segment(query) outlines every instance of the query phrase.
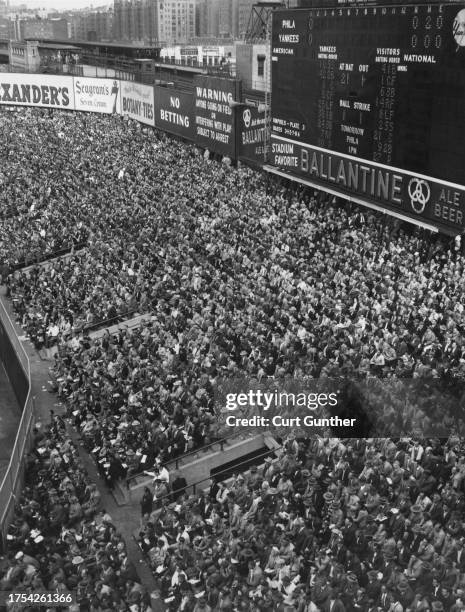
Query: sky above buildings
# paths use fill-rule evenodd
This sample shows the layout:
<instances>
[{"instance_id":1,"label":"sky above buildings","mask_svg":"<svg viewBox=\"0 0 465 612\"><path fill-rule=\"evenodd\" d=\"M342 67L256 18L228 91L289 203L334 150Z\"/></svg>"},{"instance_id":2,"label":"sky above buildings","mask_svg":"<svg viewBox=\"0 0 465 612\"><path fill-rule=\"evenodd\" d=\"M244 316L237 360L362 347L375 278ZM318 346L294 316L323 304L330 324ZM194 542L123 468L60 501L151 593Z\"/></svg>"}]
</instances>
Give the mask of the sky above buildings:
<instances>
[{"instance_id":1,"label":"sky above buildings","mask_svg":"<svg viewBox=\"0 0 465 612\"><path fill-rule=\"evenodd\" d=\"M48 9L55 9L60 11L85 8L91 6L98 7L112 4L112 2L105 2L105 0L27 0L10 0L10 5L26 4L28 8L35 9L39 9L43 8Z\"/></svg>"}]
</instances>

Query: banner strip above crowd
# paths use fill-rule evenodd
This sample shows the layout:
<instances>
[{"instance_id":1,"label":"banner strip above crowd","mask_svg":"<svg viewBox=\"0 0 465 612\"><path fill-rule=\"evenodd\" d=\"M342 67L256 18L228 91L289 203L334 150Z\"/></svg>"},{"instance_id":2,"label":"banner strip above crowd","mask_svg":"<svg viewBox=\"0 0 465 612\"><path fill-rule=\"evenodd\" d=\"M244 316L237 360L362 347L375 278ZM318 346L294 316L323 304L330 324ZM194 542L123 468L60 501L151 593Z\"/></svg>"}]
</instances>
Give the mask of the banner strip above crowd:
<instances>
[{"instance_id":1,"label":"banner strip above crowd","mask_svg":"<svg viewBox=\"0 0 465 612\"><path fill-rule=\"evenodd\" d=\"M113 79L97 78L80 78L74 78L74 88L75 110L103 113L106 114L120 114L120 96L119 94L121 82Z\"/></svg>"},{"instance_id":2,"label":"banner strip above crowd","mask_svg":"<svg viewBox=\"0 0 465 612\"><path fill-rule=\"evenodd\" d=\"M15 106L32 106L125 115L140 122L194 142L198 145L220 155L241 159L259 166L264 164L266 117L264 111L241 102L240 82L233 79L200 75L195 78L195 91L190 93L159 86L154 87L131 82L100 78L78 78L63 76L16 73L4 75L0 83L0 105ZM408 221L422 227L452 235L461 235L465 229L465 190L463 186L311 145L272 134L269 171L278 174Z\"/></svg>"},{"instance_id":3,"label":"banner strip above crowd","mask_svg":"<svg viewBox=\"0 0 465 612\"><path fill-rule=\"evenodd\" d=\"M144 85L131 81L120 81L120 111L122 115L126 115L146 125L155 126L154 99L154 88L151 86Z\"/></svg>"},{"instance_id":4,"label":"banner strip above crowd","mask_svg":"<svg viewBox=\"0 0 465 612\"><path fill-rule=\"evenodd\" d=\"M316 147L303 144L271 134L271 162L276 168L289 172L289 178L304 179L316 187L328 192L407 220L417 225L435 230L436 228L450 235L458 235L464 232L465 191L461 186L411 173L406 171Z\"/></svg>"},{"instance_id":5,"label":"banner strip above crowd","mask_svg":"<svg viewBox=\"0 0 465 612\"><path fill-rule=\"evenodd\" d=\"M155 108L155 126L158 128L186 139L193 141L195 140L194 120L194 97L192 93L182 92L176 89L159 86L155 86L154 90Z\"/></svg>"},{"instance_id":6,"label":"banner strip above crowd","mask_svg":"<svg viewBox=\"0 0 465 612\"><path fill-rule=\"evenodd\" d=\"M22 73L14 74L6 73L2 75L0 86L0 104L4 105L25 106L31 106L51 108L57 108L75 110L74 97L73 78L65 76L57 76Z\"/></svg>"},{"instance_id":7,"label":"banner strip above crowd","mask_svg":"<svg viewBox=\"0 0 465 612\"><path fill-rule=\"evenodd\" d=\"M240 82L236 80L206 75L199 75L194 78L195 94L195 113L196 141L199 145L216 153L236 159L236 131L234 102L240 101Z\"/></svg>"},{"instance_id":8,"label":"banner strip above crowd","mask_svg":"<svg viewBox=\"0 0 465 612\"><path fill-rule=\"evenodd\" d=\"M264 165L263 168L266 172L273 174L282 178L290 180L334 196L335 197L342 197L346 200L366 207L381 213L386 214L401 220L413 223L412 219L404 215L398 214L381 207L373 204L368 201L360 198L343 195L338 191L327 187L324 188L315 182L294 176L291 176L287 171L283 171L269 165ZM419 221L415 222L417 226L435 233L438 233L439 229L432 225Z\"/></svg>"},{"instance_id":9,"label":"banner strip above crowd","mask_svg":"<svg viewBox=\"0 0 465 612\"><path fill-rule=\"evenodd\" d=\"M240 108L237 121L237 129L239 132L238 157L255 165L262 166L266 158L265 153L265 146L267 150L266 153L269 153L269 140L266 139L266 115L265 110L259 107L248 104L247 106Z\"/></svg>"}]
</instances>

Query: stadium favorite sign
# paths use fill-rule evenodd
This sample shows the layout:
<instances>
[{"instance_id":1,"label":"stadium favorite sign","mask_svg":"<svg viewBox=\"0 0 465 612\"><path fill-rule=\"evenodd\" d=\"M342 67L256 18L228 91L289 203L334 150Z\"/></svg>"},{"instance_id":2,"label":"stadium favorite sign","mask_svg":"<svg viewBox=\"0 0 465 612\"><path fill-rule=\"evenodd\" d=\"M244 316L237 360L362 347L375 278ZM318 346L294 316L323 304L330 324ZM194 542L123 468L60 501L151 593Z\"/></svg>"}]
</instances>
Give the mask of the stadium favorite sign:
<instances>
[{"instance_id":1,"label":"stadium favorite sign","mask_svg":"<svg viewBox=\"0 0 465 612\"><path fill-rule=\"evenodd\" d=\"M74 97L73 78L69 77L49 76L25 74L10 74L6 73L1 75L0 82L0 103L9 105L30 106L36 106L52 108L61 108L74 110Z\"/></svg>"},{"instance_id":2,"label":"stadium favorite sign","mask_svg":"<svg viewBox=\"0 0 465 612\"><path fill-rule=\"evenodd\" d=\"M462 233L465 228L465 187L411 173L391 167L312 146L302 144L272 135L271 140L271 164L307 181L315 186L364 204L374 204L379 207L441 228L457 234Z\"/></svg>"}]
</instances>

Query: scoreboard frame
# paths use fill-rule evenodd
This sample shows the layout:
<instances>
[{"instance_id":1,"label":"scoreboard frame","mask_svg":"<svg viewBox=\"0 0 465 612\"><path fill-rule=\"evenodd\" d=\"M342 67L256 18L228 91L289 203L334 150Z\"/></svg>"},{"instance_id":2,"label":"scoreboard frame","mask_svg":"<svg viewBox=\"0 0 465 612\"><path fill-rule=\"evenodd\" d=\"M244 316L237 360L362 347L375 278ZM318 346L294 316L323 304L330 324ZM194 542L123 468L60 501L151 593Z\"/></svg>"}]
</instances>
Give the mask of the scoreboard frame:
<instances>
[{"instance_id":1,"label":"scoreboard frame","mask_svg":"<svg viewBox=\"0 0 465 612\"><path fill-rule=\"evenodd\" d=\"M293 108L285 97L278 104L280 70L276 68L283 56L275 53L278 42L276 24L303 20L315 11L331 12L333 16L343 17L350 14L354 22L354 11L371 12L405 10L408 17L419 11L442 11L444 6L457 13L450 36L457 36L455 25L460 15L464 39L460 46L465 47L465 0L446 3L439 1L422 2L406 1L388 5L384 2L351 2L342 4L336 0L326 3L322 0L311 0L311 6L297 9L279 9L273 12L272 62L271 149L270 164L265 167L266 171L289 178L435 231L440 231L454 236L465 232L465 165L462 179L460 163L455 163L453 176L449 177L442 172L435 176L434 166L426 167L426 172L384 159L375 159L369 154L343 150L331 141L317 142L308 136L309 130L301 116L291 115ZM293 47L292 41L298 39L299 28L289 27L290 36L278 39L292 42L283 43L279 51L288 51L289 55L282 60L281 72L287 70L284 79L289 78L291 62L299 61L303 71L311 65L302 55L290 57L302 42ZM451 149L452 160L460 159L462 148ZM275 111L283 102L288 115L284 117ZM314 104L319 92L312 90L309 105ZM390 138L398 138L394 120ZM292 89L292 81L285 84L293 96L298 88ZM310 78L321 86L321 76ZM441 150L435 149L436 159L441 159ZM334 33L328 44L328 50L333 51L330 47L334 40ZM459 91L465 103L465 89ZM336 129L342 127L330 117ZM373 68L372 58L367 58L367 63ZM300 78L303 82L307 73L302 72ZM319 60L319 66L331 63ZM284 31L282 25L278 27L278 34ZM442 166L447 167L447 155ZM364 144L374 144L366 139ZM427 56L411 56L415 59ZM342 62L335 53L337 62ZM434 55L431 61L436 64Z\"/></svg>"}]
</instances>

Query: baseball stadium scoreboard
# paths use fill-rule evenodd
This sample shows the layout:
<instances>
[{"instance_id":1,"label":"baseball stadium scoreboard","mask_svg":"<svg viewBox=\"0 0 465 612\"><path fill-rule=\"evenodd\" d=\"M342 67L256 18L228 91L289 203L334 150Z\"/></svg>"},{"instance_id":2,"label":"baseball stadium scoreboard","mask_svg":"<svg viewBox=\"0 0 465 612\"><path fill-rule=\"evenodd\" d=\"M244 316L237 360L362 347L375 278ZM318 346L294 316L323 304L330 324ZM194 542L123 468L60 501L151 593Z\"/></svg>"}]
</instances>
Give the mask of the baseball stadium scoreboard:
<instances>
[{"instance_id":1,"label":"baseball stadium scoreboard","mask_svg":"<svg viewBox=\"0 0 465 612\"><path fill-rule=\"evenodd\" d=\"M306 183L347 198L452 234L461 234L465 228L465 2L433 3L404 2L400 4L343 0L309 0L307 9L279 10L273 14L272 47L272 99L271 170L286 175L292 175Z\"/></svg>"}]
</instances>

